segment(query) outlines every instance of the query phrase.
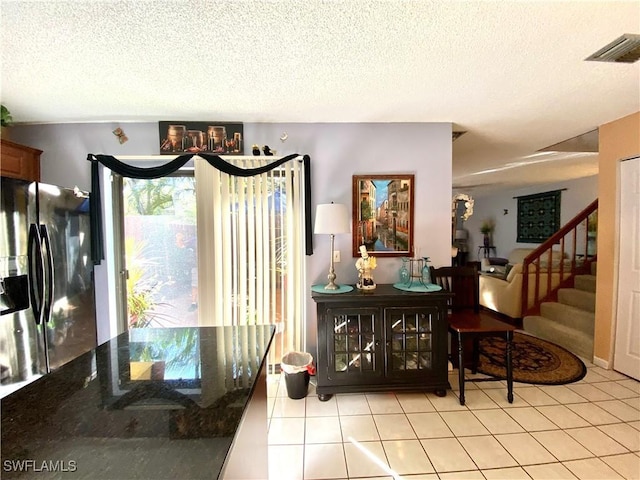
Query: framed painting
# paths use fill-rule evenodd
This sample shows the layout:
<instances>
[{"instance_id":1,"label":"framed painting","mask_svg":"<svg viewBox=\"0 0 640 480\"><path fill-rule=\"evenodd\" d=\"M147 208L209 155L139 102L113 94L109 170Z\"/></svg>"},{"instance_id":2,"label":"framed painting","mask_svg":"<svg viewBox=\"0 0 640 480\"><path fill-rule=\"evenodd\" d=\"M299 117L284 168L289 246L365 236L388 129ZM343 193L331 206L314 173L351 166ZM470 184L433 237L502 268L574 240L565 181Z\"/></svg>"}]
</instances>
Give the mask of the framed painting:
<instances>
[{"instance_id":1,"label":"framed painting","mask_svg":"<svg viewBox=\"0 0 640 480\"><path fill-rule=\"evenodd\" d=\"M387 174L383 175L353 175L352 220L353 256L358 258L360 245L364 245L371 255L379 257L413 257L414 199L414 174Z\"/></svg>"},{"instance_id":2,"label":"framed painting","mask_svg":"<svg viewBox=\"0 0 640 480\"><path fill-rule=\"evenodd\" d=\"M225 123L216 121L202 122L162 121L159 124L160 153L167 155L179 155L187 153L205 153L217 155L244 155L243 123Z\"/></svg>"}]
</instances>

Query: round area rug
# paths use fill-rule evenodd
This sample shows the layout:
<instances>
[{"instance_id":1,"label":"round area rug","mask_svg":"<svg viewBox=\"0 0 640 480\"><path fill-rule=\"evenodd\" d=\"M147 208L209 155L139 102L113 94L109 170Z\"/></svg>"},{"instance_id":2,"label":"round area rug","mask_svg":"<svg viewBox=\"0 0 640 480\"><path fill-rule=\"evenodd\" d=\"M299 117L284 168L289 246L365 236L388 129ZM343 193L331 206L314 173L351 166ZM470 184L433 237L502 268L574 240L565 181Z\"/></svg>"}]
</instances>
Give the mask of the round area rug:
<instances>
[{"instance_id":1,"label":"round area rug","mask_svg":"<svg viewBox=\"0 0 640 480\"><path fill-rule=\"evenodd\" d=\"M521 332L514 332L512 355L513 375L513 381L522 383L556 385L571 383L582 379L586 374L587 370L583 362L576 356L567 350L555 344ZM485 337L480 340L480 352L478 368L478 372L501 379L506 379L505 356L506 341L500 337Z\"/></svg>"}]
</instances>

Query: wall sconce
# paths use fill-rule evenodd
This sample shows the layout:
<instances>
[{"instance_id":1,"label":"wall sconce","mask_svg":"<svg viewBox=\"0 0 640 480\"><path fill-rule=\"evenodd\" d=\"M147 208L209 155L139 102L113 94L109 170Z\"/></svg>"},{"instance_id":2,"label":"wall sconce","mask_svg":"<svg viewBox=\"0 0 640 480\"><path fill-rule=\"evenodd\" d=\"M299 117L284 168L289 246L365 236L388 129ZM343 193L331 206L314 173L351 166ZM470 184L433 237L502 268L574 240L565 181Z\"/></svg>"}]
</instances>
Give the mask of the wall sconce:
<instances>
[{"instance_id":1,"label":"wall sconce","mask_svg":"<svg viewBox=\"0 0 640 480\"><path fill-rule=\"evenodd\" d=\"M330 203L332 204L323 204L317 205L314 229L315 234L330 234L330 267L328 277L329 283L323 288L326 290L338 290L339 286L335 282L336 277L334 267L334 238L336 234L350 233L350 217L346 205Z\"/></svg>"}]
</instances>

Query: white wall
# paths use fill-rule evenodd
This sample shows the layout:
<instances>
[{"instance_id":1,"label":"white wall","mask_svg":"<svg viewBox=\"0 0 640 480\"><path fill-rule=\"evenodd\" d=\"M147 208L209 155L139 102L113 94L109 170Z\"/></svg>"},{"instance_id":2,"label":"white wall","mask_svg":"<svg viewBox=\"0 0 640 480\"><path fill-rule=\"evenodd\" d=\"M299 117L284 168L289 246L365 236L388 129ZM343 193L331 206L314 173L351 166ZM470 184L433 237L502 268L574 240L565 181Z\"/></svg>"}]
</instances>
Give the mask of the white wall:
<instances>
[{"instance_id":1,"label":"white wall","mask_svg":"<svg viewBox=\"0 0 640 480\"><path fill-rule=\"evenodd\" d=\"M475 201L473 216L463 226L469 233L469 260L477 260L478 246L483 245L483 236L479 230L483 220L491 218L495 220L495 229L493 235L493 242L497 250L497 256L507 258L511 250L515 248L535 248L540 244L522 243L517 243L517 201L515 197L563 189L567 189L561 192L561 225L565 224L597 198L598 192L598 175L558 183L548 184L514 190L508 190L476 197L472 195ZM504 215L504 209L508 209L508 214ZM461 191L455 193L470 193Z\"/></svg>"},{"instance_id":2,"label":"white wall","mask_svg":"<svg viewBox=\"0 0 640 480\"><path fill-rule=\"evenodd\" d=\"M11 128L11 139L15 142L43 150L41 157L41 181L62 186L77 186L83 190L91 190L90 164L86 159L89 153L97 154L120 155L158 154L158 124L147 123L125 124L96 123L70 124L18 125ZM118 126L122 127L130 140L121 146L112 131Z\"/></svg>"},{"instance_id":3,"label":"white wall","mask_svg":"<svg viewBox=\"0 0 640 480\"><path fill-rule=\"evenodd\" d=\"M345 203L351 210L352 174L413 173L416 179L414 244L422 255L431 257L434 266L450 265L450 213L452 180L451 169L452 147L450 123L293 123L244 123L245 153L249 155L251 144L268 145L282 155L297 153L310 155L312 172L312 202L315 216L315 205L328 202ZM95 123L91 124L30 125L12 127L12 141L43 150L41 165L43 182L68 186L78 185L81 189L90 190L90 165L86 160L87 154L132 155L155 155L159 151L158 123ZM307 258L307 291L313 284L326 282L329 264L329 237L314 236L315 254ZM337 235L335 248L341 251L342 262L336 265L337 283L355 284L357 278L350 235ZM401 263L399 258L380 259L374 274L376 283L394 283ZM316 324L315 305L309 294L307 305L307 350L316 355ZM122 146L111 132L120 126L130 140ZM289 138L283 144L278 138L286 131ZM107 308L105 303L97 298L98 308ZM103 289L97 288L98 296Z\"/></svg>"}]
</instances>

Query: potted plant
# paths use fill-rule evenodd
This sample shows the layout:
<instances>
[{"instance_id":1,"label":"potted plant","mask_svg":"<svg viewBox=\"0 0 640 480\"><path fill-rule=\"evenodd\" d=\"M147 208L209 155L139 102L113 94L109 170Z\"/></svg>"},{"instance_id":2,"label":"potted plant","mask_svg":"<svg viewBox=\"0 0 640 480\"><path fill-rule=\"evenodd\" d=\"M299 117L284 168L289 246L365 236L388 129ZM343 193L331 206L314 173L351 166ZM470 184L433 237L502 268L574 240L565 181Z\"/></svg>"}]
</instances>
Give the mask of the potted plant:
<instances>
[{"instance_id":1,"label":"potted plant","mask_svg":"<svg viewBox=\"0 0 640 480\"><path fill-rule=\"evenodd\" d=\"M490 234L494 231L495 225L493 221L489 219L487 219L482 222L480 229L481 232L484 236L484 246L491 246L491 241Z\"/></svg>"},{"instance_id":2,"label":"potted plant","mask_svg":"<svg viewBox=\"0 0 640 480\"><path fill-rule=\"evenodd\" d=\"M6 127L10 126L12 124L13 120L10 112L5 105L0 105L0 127L1 125L0 136L3 138L7 138L7 131Z\"/></svg>"}]
</instances>

